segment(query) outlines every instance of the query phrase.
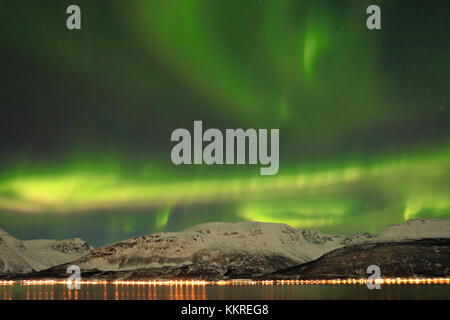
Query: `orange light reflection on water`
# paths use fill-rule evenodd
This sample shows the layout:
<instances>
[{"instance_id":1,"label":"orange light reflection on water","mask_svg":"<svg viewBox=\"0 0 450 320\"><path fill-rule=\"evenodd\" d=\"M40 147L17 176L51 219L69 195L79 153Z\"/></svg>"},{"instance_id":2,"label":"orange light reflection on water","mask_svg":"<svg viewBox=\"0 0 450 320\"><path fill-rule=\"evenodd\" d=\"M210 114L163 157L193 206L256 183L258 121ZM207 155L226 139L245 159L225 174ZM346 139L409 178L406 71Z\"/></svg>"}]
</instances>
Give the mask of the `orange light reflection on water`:
<instances>
[{"instance_id":1,"label":"orange light reflection on water","mask_svg":"<svg viewBox=\"0 0 450 320\"><path fill-rule=\"evenodd\" d=\"M338 287L344 285L351 290L352 284L359 288L368 283L368 279L327 279L305 280L259 280L241 279L216 281L196 280L170 280L166 281L160 280L135 281L121 280L110 281L102 280L88 280L75 282L64 280L21 280L17 281L7 280L0 280L0 300L11 300L15 299L24 300L157 300L161 299L170 300L205 300L209 298L223 298L227 294L240 299L245 298L247 294L260 294L268 299L284 297L304 297L305 291L292 291L302 287L309 290L307 294L324 294L314 290L321 290L322 285L334 285ZM424 288L434 288L439 290L440 285L450 285L450 278L386 278L384 279L373 279L369 282L394 287L398 285L407 285L412 288L420 285ZM80 283L80 290L70 290L67 285ZM349 291L350 293L361 294L361 291ZM269 291L258 291L267 287ZM231 291L222 291L225 289L234 289ZM403 291L398 293L401 298ZM384 291L388 296L390 291Z\"/></svg>"},{"instance_id":2,"label":"orange light reflection on water","mask_svg":"<svg viewBox=\"0 0 450 320\"><path fill-rule=\"evenodd\" d=\"M219 286L238 285L337 285L356 284L365 285L368 283L387 285L400 285L409 284L411 285L418 284L422 285L427 284L450 284L450 278L401 278L363 279L356 279L352 278L346 279L325 279L303 280L248 280L244 279L234 280L221 280L217 281L195 280L149 280L145 281L121 280L110 281L102 280L82 280L78 281L58 280L20 280L16 281L10 280L0 280L0 285L4 286L9 285L22 285L26 286L51 285L67 285L71 284L90 285L102 285L139 286L144 285L167 286L196 286L215 285Z\"/></svg>"}]
</instances>

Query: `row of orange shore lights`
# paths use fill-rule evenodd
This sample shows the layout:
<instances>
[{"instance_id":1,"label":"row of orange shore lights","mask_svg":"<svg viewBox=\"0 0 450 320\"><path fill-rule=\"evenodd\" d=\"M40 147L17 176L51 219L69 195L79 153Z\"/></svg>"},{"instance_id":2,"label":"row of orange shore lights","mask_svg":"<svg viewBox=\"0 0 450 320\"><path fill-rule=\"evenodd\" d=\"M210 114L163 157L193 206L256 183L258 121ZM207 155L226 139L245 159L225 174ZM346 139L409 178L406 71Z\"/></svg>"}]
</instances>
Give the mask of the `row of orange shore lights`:
<instances>
[{"instance_id":1,"label":"row of orange shore lights","mask_svg":"<svg viewBox=\"0 0 450 320\"><path fill-rule=\"evenodd\" d=\"M189 286L220 285L218 286L237 285L341 285L356 284L365 285L369 283L385 285L418 284L416 285L435 284L450 284L450 278L385 278L381 279L333 279L311 280L249 280L245 279L233 280L208 281L204 280L170 280L166 281L160 280L136 281L122 280L111 281L101 280L78 281L60 280L22 280L18 281L10 280L0 280L0 285L56 285L61 284L65 285L69 284L92 285L147 285L176 286L178 285Z\"/></svg>"}]
</instances>

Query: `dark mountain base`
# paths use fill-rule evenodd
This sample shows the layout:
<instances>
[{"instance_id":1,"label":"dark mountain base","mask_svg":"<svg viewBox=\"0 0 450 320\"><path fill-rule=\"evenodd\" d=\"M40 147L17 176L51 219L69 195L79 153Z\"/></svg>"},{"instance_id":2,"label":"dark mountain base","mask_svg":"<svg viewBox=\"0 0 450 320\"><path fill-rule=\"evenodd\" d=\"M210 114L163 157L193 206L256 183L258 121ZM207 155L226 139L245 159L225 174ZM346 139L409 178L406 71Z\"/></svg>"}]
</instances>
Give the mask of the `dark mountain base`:
<instances>
[{"instance_id":1,"label":"dark mountain base","mask_svg":"<svg viewBox=\"0 0 450 320\"><path fill-rule=\"evenodd\" d=\"M381 278L410 277L445 277L450 275L450 239L424 239L400 242L387 242L358 244L337 249L324 255L320 258L314 261L298 266L275 272L262 277L268 279L334 279L357 278L367 278L371 275L366 273L367 267L371 265L376 265L381 268Z\"/></svg>"},{"instance_id":2,"label":"dark mountain base","mask_svg":"<svg viewBox=\"0 0 450 320\"><path fill-rule=\"evenodd\" d=\"M190 265L179 267L150 268L127 271L114 271L82 270L82 279L115 280L166 280L175 279L182 280L186 279L217 280L242 278L265 279L275 280L280 279L328 279L367 278L371 275L365 272L370 265L378 265L381 270L381 277L385 278L406 277L448 277L450 273L450 239L424 239L399 242L388 242L356 244L337 249L324 255L317 260L293 267L287 267L293 263L284 257L276 256L263 256L241 253L221 257L214 261L197 256ZM2 279L65 279L69 276L66 272L68 264L41 271L27 274L3 275Z\"/></svg>"},{"instance_id":3,"label":"dark mountain base","mask_svg":"<svg viewBox=\"0 0 450 320\"><path fill-rule=\"evenodd\" d=\"M229 254L221 254L214 259L210 259L207 251L202 254L194 254L192 261L194 263L181 267L173 267L151 268L139 269L127 271L117 271L81 270L82 279L87 280L91 279L108 280L169 280L173 279L182 280L217 280L243 278L252 278L260 276L295 265L294 261L283 256L274 255L251 254L244 252ZM9 278L32 279L65 279L70 275L65 272L70 264L66 264L48 269L43 271L13 276Z\"/></svg>"}]
</instances>

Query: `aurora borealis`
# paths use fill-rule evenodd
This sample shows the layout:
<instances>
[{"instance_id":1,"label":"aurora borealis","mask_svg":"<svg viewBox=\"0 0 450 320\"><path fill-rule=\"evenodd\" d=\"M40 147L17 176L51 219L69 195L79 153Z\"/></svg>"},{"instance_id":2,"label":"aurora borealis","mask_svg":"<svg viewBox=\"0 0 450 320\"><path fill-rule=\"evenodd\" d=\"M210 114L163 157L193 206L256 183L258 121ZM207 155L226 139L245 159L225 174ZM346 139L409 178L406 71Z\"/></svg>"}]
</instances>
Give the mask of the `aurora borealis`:
<instances>
[{"instance_id":1,"label":"aurora borealis","mask_svg":"<svg viewBox=\"0 0 450 320\"><path fill-rule=\"evenodd\" d=\"M50 238L82 237L94 246L156 231L176 231L202 222L251 220L286 223L298 228L315 228L329 233L378 232L388 224L415 218L450 218L450 195L449 56L450 26L446 12L448 2L394 1L195 0L159 1L27 1L0 1L1 116L0 121L0 227L21 239L41 237ZM201 120L209 128L280 128L280 169L276 176L260 176L256 166L174 166L170 159L170 133L177 128L191 128L194 120ZM82 12L82 30L70 31L65 28L66 6L78 3ZM366 6L377 3L382 9L382 30L366 30Z\"/></svg>"}]
</instances>

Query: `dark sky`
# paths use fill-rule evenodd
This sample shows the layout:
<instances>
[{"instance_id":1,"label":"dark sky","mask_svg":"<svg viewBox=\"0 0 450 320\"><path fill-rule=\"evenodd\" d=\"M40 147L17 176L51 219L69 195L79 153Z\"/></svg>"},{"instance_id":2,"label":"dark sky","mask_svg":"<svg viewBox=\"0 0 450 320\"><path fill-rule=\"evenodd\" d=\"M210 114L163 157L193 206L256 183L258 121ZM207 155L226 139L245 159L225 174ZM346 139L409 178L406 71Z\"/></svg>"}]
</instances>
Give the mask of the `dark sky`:
<instances>
[{"instance_id":1,"label":"dark sky","mask_svg":"<svg viewBox=\"0 0 450 320\"><path fill-rule=\"evenodd\" d=\"M450 178L449 73L450 12L448 1L272 1L268 0L188 1L18 1L1 1L0 20L1 109L0 124L0 227L21 238L80 236L97 245L155 231L175 231L201 222L252 220L287 223L297 228L314 228L333 233L377 232L388 224L421 217L450 218L449 185ZM170 159L170 133L181 126L193 131L193 120L202 120L205 128L280 128L280 170L277 176L259 176L259 166L174 166ZM78 3L82 13L82 30L66 29L66 7ZM382 30L368 30L366 9L372 3L381 7Z\"/></svg>"}]
</instances>

